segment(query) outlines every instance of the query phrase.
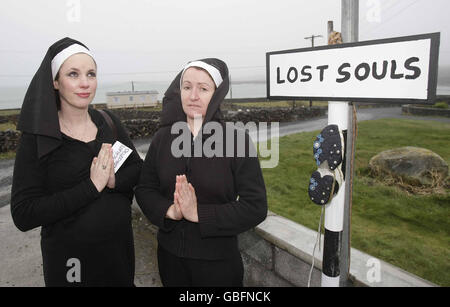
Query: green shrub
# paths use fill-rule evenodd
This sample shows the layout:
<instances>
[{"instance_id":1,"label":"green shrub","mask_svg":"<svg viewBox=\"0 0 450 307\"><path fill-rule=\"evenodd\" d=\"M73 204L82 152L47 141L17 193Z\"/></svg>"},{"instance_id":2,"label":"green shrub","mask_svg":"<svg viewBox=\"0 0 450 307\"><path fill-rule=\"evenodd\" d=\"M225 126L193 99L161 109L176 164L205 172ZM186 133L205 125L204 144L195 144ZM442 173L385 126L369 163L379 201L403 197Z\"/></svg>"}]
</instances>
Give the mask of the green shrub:
<instances>
[{"instance_id":1,"label":"green shrub","mask_svg":"<svg viewBox=\"0 0 450 307\"><path fill-rule=\"evenodd\" d=\"M440 102L436 103L433 107L435 108L444 109L448 109L449 107L447 102Z\"/></svg>"}]
</instances>

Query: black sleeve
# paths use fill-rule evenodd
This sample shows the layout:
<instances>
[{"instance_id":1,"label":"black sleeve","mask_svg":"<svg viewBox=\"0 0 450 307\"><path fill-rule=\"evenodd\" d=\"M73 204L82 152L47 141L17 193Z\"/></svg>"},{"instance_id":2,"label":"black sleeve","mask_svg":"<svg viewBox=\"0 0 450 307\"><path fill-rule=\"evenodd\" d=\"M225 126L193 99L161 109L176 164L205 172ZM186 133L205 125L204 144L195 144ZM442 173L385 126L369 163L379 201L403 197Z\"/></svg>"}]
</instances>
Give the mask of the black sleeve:
<instances>
[{"instance_id":1,"label":"black sleeve","mask_svg":"<svg viewBox=\"0 0 450 307\"><path fill-rule=\"evenodd\" d=\"M40 162L37 157L37 147L36 136L31 134L23 133L16 155L13 177L11 196L11 212L13 220L18 229L22 231L27 231L37 227L53 224L60 220L70 216L81 208L89 204L101 195L89 178L83 181L69 189L49 195L44 185L45 183L46 169Z\"/></svg>"},{"instance_id":2,"label":"black sleeve","mask_svg":"<svg viewBox=\"0 0 450 307\"><path fill-rule=\"evenodd\" d=\"M268 210L266 192L264 181L258 158L256 157L234 157L233 168L234 183L239 199L225 204L198 204L197 206L201 236L203 237L226 236L237 235L250 229L256 226L266 218ZM248 135L246 135L246 141L248 145L253 146Z\"/></svg>"},{"instance_id":3,"label":"black sleeve","mask_svg":"<svg viewBox=\"0 0 450 307\"><path fill-rule=\"evenodd\" d=\"M170 219L166 218L166 214L169 207L173 204L173 200L167 198L160 193L160 181L158 175L156 166L157 156L157 149L159 141L158 133L156 134L152 141L144 162L139 182L135 190L136 199L139 206L144 214L149 220L152 223L164 231L169 231L173 229L178 222Z\"/></svg>"},{"instance_id":4,"label":"black sleeve","mask_svg":"<svg viewBox=\"0 0 450 307\"><path fill-rule=\"evenodd\" d=\"M110 112L107 112L112 119L117 130L117 137L120 142L128 147L134 151L131 154L127 159L122 165L115 175L115 186L114 190L119 192L128 193L132 193L134 188L138 182L142 166L142 160L139 155L134 145L130 139L128 134L118 118Z\"/></svg>"}]
</instances>

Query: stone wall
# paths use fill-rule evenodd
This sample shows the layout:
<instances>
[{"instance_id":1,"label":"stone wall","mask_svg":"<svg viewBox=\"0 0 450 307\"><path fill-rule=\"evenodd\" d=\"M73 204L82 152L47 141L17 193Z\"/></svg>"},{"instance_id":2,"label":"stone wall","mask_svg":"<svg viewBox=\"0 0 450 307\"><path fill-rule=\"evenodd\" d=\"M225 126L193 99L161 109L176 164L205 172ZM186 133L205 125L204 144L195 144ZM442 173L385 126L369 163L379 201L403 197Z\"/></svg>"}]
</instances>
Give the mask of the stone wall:
<instances>
[{"instance_id":1,"label":"stone wall","mask_svg":"<svg viewBox=\"0 0 450 307\"><path fill-rule=\"evenodd\" d=\"M129 119L127 120L122 120L122 123L128 132L130 139L135 139L151 137L155 134L159 127L159 120L147 119Z\"/></svg>"},{"instance_id":2,"label":"stone wall","mask_svg":"<svg viewBox=\"0 0 450 307\"><path fill-rule=\"evenodd\" d=\"M239 245L244 265L244 285L248 287L293 287L291 286L306 287L308 284L309 272L311 268L311 263L302 260L285 250L266 240L254 229L239 235ZM318 268L314 268L311 280L311 286L315 287L320 285L321 272Z\"/></svg>"},{"instance_id":3,"label":"stone wall","mask_svg":"<svg viewBox=\"0 0 450 307\"><path fill-rule=\"evenodd\" d=\"M140 119L153 120L159 121L161 113L161 111L151 111L147 110L147 111L136 109L109 109L107 110L116 115L119 119L124 120Z\"/></svg>"},{"instance_id":4,"label":"stone wall","mask_svg":"<svg viewBox=\"0 0 450 307\"><path fill-rule=\"evenodd\" d=\"M328 108L318 107L309 108L301 107L293 108L245 108L230 110L222 110L224 121L236 122L241 121L245 123L251 121L258 123L259 122L289 122L312 118L325 115ZM123 121L126 120L137 119L141 119L158 121L161 115L161 111L145 111L130 109L121 109L115 110L115 109L110 111L112 112Z\"/></svg>"},{"instance_id":5,"label":"stone wall","mask_svg":"<svg viewBox=\"0 0 450 307\"><path fill-rule=\"evenodd\" d=\"M257 123L262 122L290 122L313 118L326 115L327 109L328 108L314 107L310 109L303 107L298 107L293 109L291 108L246 108L230 111L224 112L224 120L232 122L241 122L246 123L250 121Z\"/></svg>"},{"instance_id":6,"label":"stone wall","mask_svg":"<svg viewBox=\"0 0 450 307\"><path fill-rule=\"evenodd\" d=\"M402 108L402 113L406 115L427 116L429 116L450 117L450 109L443 109L426 107L422 107L410 105L403 105Z\"/></svg>"},{"instance_id":7,"label":"stone wall","mask_svg":"<svg viewBox=\"0 0 450 307\"><path fill-rule=\"evenodd\" d=\"M4 131L0 131L0 153L11 151L15 151L17 148L19 142L20 136L20 132L13 130L8 130Z\"/></svg>"},{"instance_id":8,"label":"stone wall","mask_svg":"<svg viewBox=\"0 0 450 307\"><path fill-rule=\"evenodd\" d=\"M327 108L307 108L299 107L294 109L288 108L267 108L269 109L253 108L243 109L231 111L223 111L223 119L227 122L243 122L244 124L251 121L256 123L263 122L290 122L313 118L326 115ZM151 137L159 128L159 120L161 113L160 111L145 111L121 109L122 110L112 110L113 113L119 117L129 133L131 139L135 139L147 137Z\"/></svg>"},{"instance_id":9,"label":"stone wall","mask_svg":"<svg viewBox=\"0 0 450 307\"><path fill-rule=\"evenodd\" d=\"M322 116L326 114L327 109L316 107L310 109L303 107L295 108L269 108L265 109L257 108L249 108L227 111L223 111L224 122L243 122L244 124L251 121L256 123L263 122L290 122ZM161 111L145 111L134 109L115 109L111 111L120 119L127 130L131 139L135 139L152 137L159 127L159 120L161 115ZM0 133L0 152L14 151L16 150L20 133L16 131L4 132ZM0 120L10 121L17 123L18 114L13 116L5 117L0 118Z\"/></svg>"}]
</instances>

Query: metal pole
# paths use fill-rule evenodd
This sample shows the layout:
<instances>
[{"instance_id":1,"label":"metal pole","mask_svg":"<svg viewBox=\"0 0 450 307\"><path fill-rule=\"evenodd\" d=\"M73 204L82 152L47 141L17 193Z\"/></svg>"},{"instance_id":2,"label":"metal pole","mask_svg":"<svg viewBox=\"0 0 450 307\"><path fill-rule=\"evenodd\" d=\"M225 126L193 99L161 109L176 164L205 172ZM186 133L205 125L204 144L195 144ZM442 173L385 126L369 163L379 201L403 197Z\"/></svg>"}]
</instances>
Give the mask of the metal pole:
<instances>
[{"instance_id":1,"label":"metal pole","mask_svg":"<svg viewBox=\"0 0 450 307\"><path fill-rule=\"evenodd\" d=\"M229 78L230 90L230 99L234 98L233 97L232 90L232 85L231 74L229 74Z\"/></svg>"},{"instance_id":2,"label":"metal pole","mask_svg":"<svg viewBox=\"0 0 450 307\"><path fill-rule=\"evenodd\" d=\"M340 264L341 279L340 280L340 286L347 286L349 283L350 259L351 241L351 211L354 168L354 146L355 140L353 136L354 132L353 111L353 104L352 101L349 105L348 126L346 148L346 166L345 173L347 177L345 188L344 218ZM359 40L359 0L342 0L342 38L344 43L355 42Z\"/></svg>"},{"instance_id":3,"label":"metal pole","mask_svg":"<svg viewBox=\"0 0 450 307\"><path fill-rule=\"evenodd\" d=\"M344 162L342 168L344 179L338 192L331 201L325 208L325 221L324 250L322 266L322 278L321 283L322 287L340 287L342 261L348 265L348 259L341 259L341 253L344 248L348 248L343 246L344 222L344 217L347 213L345 211L345 205L348 200L348 187L350 182L347 170L348 164L347 162L349 149L347 142L353 136L347 132L352 126L351 108L348 102L338 102L330 101L328 108L328 125L337 125L341 131L344 137L345 151ZM359 8L358 0L342 0L341 5L342 13L342 34L344 42L348 42L349 36L357 33ZM342 270L344 275L342 281L346 283L348 276L348 266ZM332 24L328 22L328 35L332 30ZM345 244L349 244L347 239ZM356 31L353 29L356 25Z\"/></svg>"},{"instance_id":4,"label":"metal pole","mask_svg":"<svg viewBox=\"0 0 450 307\"><path fill-rule=\"evenodd\" d=\"M344 43L354 42L358 41L359 37L359 0L342 0L341 9L341 32Z\"/></svg>"},{"instance_id":5,"label":"metal pole","mask_svg":"<svg viewBox=\"0 0 450 307\"><path fill-rule=\"evenodd\" d=\"M313 49L315 46L314 41L316 37L319 38L323 37L321 36L323 35L312 35L309 37L305 37L305 39L311 39Z\"/></svg>"},{"instance_id":6,"label":"metal pole","mask_svg":"<svg viewBox=\"0 0 450 307\"><path fill-rule=\"evenodd\" d=\"M305 39L311 39L312 47L313 49L315 46L314 41L316 37L319 38L323 37L321 36L323 35L313 35L315 34L311 35L310 37L305 37ZM311 110L312 106L312 100L310 100L309 103L309 107Z\"/></svg>"}]
</instances>

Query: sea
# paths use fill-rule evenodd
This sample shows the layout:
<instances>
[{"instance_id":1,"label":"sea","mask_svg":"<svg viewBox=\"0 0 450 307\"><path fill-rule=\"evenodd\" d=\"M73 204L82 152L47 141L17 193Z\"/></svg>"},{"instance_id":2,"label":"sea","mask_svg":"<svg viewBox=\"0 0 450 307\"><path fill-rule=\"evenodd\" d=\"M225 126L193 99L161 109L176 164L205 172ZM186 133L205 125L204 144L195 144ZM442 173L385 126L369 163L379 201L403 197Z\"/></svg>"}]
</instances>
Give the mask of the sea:
<instances>
[{"instance_id":1,"label":"sea","mask_svg":"<svg viewBox=\"0 0 450 307\"><path fill-rule=\"evenodd\" d=\"M158 92L158 100L162 101L165 92L170 85L170 81L162 81L158 82L132 82L112 83L98 84L96 95L92 103L95 104L99 104L106 103L106 92L131 91L134 86L134 91L151 91L153 90ZM263 81L254 82L250 81L246 82L232 83L228 94L226 98L257 98L266 97L266 83ZM0 109L17 109L21 107L28 85L23 86L9 87L0 87ZM450 95L450 86L443 86L439 85L437 89L437 95Z\"/></svg>"}]
</instances>

